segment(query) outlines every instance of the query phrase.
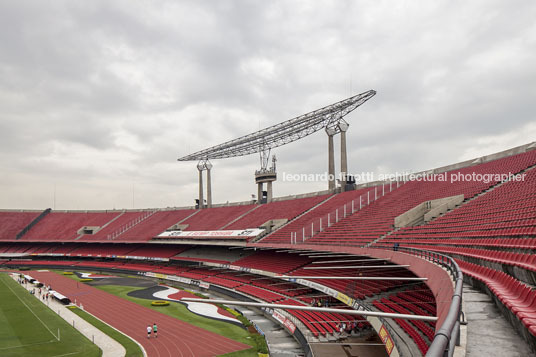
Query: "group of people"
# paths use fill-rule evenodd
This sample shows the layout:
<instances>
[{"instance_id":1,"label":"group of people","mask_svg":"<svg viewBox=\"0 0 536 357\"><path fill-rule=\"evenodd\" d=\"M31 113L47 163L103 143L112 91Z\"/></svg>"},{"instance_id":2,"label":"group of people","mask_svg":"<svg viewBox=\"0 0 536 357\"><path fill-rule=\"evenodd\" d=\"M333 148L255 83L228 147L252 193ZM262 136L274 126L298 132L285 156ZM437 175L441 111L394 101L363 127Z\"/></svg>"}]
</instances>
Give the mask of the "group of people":
<instances>
[{"instance_id":1,"label":"group of people","mask_svg":"<svg viewBox=\"0 0 536 357\"><path fill-rule=\"evenodd\" d=\"M151 336L151 332L152 334L153 332L156 339L158 336L157 334L158 330L157 325L155 322L152 327L149 325L147 326L147 330L148 338L152 337Z\"/></svg>"},{"instance_id":2,"label":"group of people","mask_svg":"<svg viewBox=\"0 0 536 357\"><path fill-rule=\"evenodd\" d=\"M32 295L36 296L36 295L44 301L48 301L51 295L50 290L51 290L51 286L49 284L48 286L44 286L37 288L28 289L29 293ZM21 274L17 279L17 282L22 285L26 286L27 283L29 283L25 276Z\"/></svg>"},{"instance_id":3,"label":"group of people","mask_svg":"<svg viewBox=\"0 0 536 357\"><path fill-rule=\"evenodd\" d=\"M38 298L40 298L44 301L48 301L51 295L48 288L47 290L46 286L45 288L34 288L28 291L33 295L38 295Z\"/></svg>"},{"instance_id":4,"label":"group of people","mask_svg":"<svg viewBox=\"0 0 536 357\"><path fill-rule=\"evenodd\" d=\"M326 297L326 299L319 298L317 301L314 297L311 302L311 306L314 307L329 307L329 301Z\"/></svg>"},{"instance_id":5,"label":"group of people","mask_svg":"<svg viewBox=\"0 0 536 357\"><path fill-rule=\"evenodd\" d=\"M359 332L358 331L358 323L354 321L347 323L343 321L337 323L336 327L341 334L345 332L348 334L349 334L353 331Z\"/></svg>"}]
</instances>

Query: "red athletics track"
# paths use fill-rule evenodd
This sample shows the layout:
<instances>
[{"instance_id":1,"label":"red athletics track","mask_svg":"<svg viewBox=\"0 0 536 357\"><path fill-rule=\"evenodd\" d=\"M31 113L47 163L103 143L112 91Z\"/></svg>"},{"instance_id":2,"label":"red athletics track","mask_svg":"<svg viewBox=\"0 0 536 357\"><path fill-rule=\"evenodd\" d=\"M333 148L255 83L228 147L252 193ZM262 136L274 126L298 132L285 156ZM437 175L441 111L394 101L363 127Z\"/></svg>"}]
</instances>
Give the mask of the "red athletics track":
<instances>
[{"instance_id":1,"label":"red athletics track","mask_svg":"<svg viewBox=\"0 0 536 357\"><path fill-rule=\"evenodd\" d=\"M179 320L108 293L98 289L52 272L40 272L32 271L24 273L29 275L71 299L83 304L84 309L137 341L143 346L150 357L156 356L161 357L174 356L215 356L250 348L249 346ZM147 325L158 324L158 338L147 338Z\"/></svg>"}]
</instances>

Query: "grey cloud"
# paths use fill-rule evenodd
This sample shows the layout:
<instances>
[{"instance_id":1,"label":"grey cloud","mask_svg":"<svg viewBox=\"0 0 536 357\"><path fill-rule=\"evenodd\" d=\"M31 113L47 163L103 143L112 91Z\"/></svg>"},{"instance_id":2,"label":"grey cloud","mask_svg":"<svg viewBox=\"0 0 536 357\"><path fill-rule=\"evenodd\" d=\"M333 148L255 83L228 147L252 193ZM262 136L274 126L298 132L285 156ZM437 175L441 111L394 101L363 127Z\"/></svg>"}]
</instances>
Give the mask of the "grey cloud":
<instances>
[{"instance_id":1,"label":"grey cloud","mask_svg":"<svg viewBox=\"0 0 536 357\"><path fill-rule=\"evenodd\" d=\"M40 206L49 196L35 194L40 187L35 180L51 182L58 176L66 193L62 201L63 208L90 208L129 207L132 203L128 187L114 195L118 182L137 185L136 207L191 204L197 191L195 163L177 163L176 158L259 129L304 113L369 89L376 89L379 94L348 117L350 169L371 170L425 169L458 161L479 138L499 136L533 124L536 50L536 5L522 1L422 2L411 3L338 1L315 2L263 1L228 1L206 2L181 0L154 3L149 1L64 1L44 3L25 1L0 3L0 161L2 194L15 181L21 200L1 194L0 207L10 208ZM258 166L257 155L215 162L214 198L224 201L242 200L255 190L252 173ZM281 172L323 172L327 165L325 133L318 133L299 142L275 150ZM323 189L324 183L297 184L277 182L278 195ZM77 189L81 199L75 202L68 199Z\"/></svg>"}]
</instances>

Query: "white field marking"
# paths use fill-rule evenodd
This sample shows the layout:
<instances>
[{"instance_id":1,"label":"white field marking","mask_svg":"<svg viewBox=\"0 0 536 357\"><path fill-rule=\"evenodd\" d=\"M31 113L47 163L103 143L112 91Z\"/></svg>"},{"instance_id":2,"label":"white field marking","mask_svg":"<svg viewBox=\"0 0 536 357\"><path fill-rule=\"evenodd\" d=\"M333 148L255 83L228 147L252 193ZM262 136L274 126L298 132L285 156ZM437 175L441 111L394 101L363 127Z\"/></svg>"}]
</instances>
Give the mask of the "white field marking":
<instances>
[{"instance_id":1,"label":"white field marking","mask_svg":"<svg viewBox=\"0 0 536 357\"><path fill-rule=\"evenodd\" d=\"M51 356L52 357L58 357L67 356L81 353L79 351L75 351L75 352L68 353L59 355Z\"/></svg>"},{"instance_id":2,"label":"white field marking","mask_svg":"<svg viewBox=\"0 0 536 357\"><path fill-rule=\"evenodd\" d=\"M8 284L4 283L5 286L8 287L11 291L26 307L42 324L50 333L58 342L59 340L58 338L35 313L13 290Z\"/></svg>"},{"instance_id":3,"label":"white field marking","mask_svg":"<svg viewBox=\"0 0 536 357\"><path fill-rule=\"evenodd\" d=\"M7 350L21 348L33 346L40 345L59 342L58 341L54 339L55 340L50 340L45 342L41 342L29 344L23 345L14 346L10 347L0 348L0 350Z\"/></svg>"},{"instance_id":4,"label":"white field marking","mask_svg":"<svg viewBox=\"0 0 536 357\"><path fill-rule=\"evenodd\" d=\"M222 314L218 312L218 307L214 305L209 303L191 302L181 302L186 304L188 310L192 312L200 315L206 317L210 317L221 320L235 322L239 322L239 320ZM153 296L159 299L175 301L180 302L179 299L170 298L169 296L176 293L180 291L178 289L166 286L167 290L164 290L153 293Z\"/></svg>"}]
</instances>

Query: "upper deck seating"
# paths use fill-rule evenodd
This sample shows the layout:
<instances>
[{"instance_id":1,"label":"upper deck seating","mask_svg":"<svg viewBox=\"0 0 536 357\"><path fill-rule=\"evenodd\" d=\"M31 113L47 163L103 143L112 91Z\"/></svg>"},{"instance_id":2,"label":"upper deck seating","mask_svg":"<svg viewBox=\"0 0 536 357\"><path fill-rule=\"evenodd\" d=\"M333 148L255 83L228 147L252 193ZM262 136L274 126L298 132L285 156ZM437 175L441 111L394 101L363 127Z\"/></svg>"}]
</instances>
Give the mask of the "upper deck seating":
<instances>
[{"instance_id":1,"label":"upper deck seating","mask_svg":"<svg viewBox=\"0 0 536 357\"><path fill-rule=\"evenodd\" d=\"M328 195L320 195L306 198L294 199L273 202L261 205L259 207L245 215L225 228L230 230L237 229L256 228L269 220L284 219L292 220L295 217L313 207L330 196Z\"/></svg>"},{"instance_id":2,"label":"upper deck seating","mask_svg":"<svg viewBox=\"0 0 536 357\"><path fill-rule=\"evenodd\" d=\"M6 240L11 241L15 241L17 234L42 213L40 212L0 211L0 241Z\"/></svg>"}]
</instances>

